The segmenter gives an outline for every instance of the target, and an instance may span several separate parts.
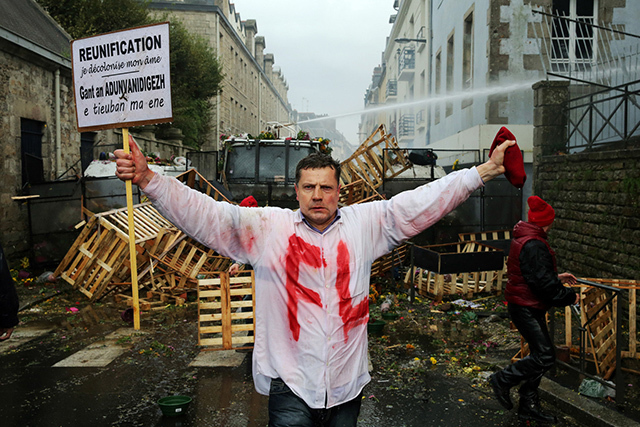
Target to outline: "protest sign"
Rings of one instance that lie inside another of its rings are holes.
[[[157,24],[104,34],[72,41],[71,46],[74,89],[78,127],[80,132],[112,128],[120,128],[172,121],[170,76],[169,22]]]

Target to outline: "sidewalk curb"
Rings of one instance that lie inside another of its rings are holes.
[[[547,378],[543,377],[539,387],[540,397],[578,421],[585,425],[601,427],[638,427],[640,424],[618,412],[614,411],[594,402],[588,398],[564,387]]]

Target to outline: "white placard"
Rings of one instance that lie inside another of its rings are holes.
[[[75,40],[71,44],[74,90],[78,128],[80,132],[111,128],[119,128],[172,121],[170,73],[169,24],[166,22]]]

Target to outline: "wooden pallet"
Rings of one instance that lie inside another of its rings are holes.
[[[97,216],[93,216],[72,246],[54,273],[58,277],[66,281],[92,300],[99,298],[104,292],[109,283],[121,280],[129,270],[128,263],[124,264],[129,254],[128,247],[128,239],[124,239],[114,228],[104,227],[102,219]]]
[[[629,321],[628,328],[629,343],[628,347],[629,351],[622,351],[622,357],[635,358],[640,358],[640,352],[638,348],[637,321],[637,292],[640,288],[640,280],[615,279],[605,278],[584,278],[588,281],[628,290],[628,317]]]
[[[147,270],[152,283],[152,290],[166,285],[167,280],[172,287],[183,288],[197,288],[197,276],[203,271],[217,271],[228,268],[231,263],[229,258],[218,256],[214,250],[208,249],[179,232],[179,236],[169,236],[166,240],[166,244],[159,243],[155,248],[155,253],[151,251],[149,253],[151,260],[149,269],[143,271],[145,278]],[[166,279],[160,282],[154,276],[154,271],[161,275],[165,275]],[[171,275],[175,277],[167,277]]]
[[[344,206],[356,204],[376,200],[382,200],[385,198],[380,194],[363,179],[360,179],[356,181],[342,186],[341,185],[339,199],[339,205]]]
[[[412,247],[413,255],[412,260],[413,264],[405,276],[405,286],[416,286],[420,295],[440,301],[446,295],[462,295],[469,298],[478,293],[487,292],[500,293],[506,283],[503,251],[494,248],[475,241],[432,245],[423,247],[417,246]]]
[[[476,294],[488,292],[499,293],[505,284],[504,277],[501,271],[468,272],[447,274],[442,274],[427,270],[422,269],[414,266],[413,269],[409,269],[405,275],[404,283],[407,288],[411,284],[416,287],[419,295],[441,301],[445,296],[454,295],[464,296],[466,298],[471,298]]]
[[[393,268],[402,266],[406,258],[409,246],[408,244],[404,243],[399,246],[387,254],[377,259],[371,266],[371,277],[382,275],[389,271]]]
[[[602,289],[593,287],[585,290],[582,294],[581,303],[581,320],[583,324],[594,315],[596,316],[587,326],[587,341],[596,369],[597,374],[606,380],[610,378],[615,372],[616,360],[616,327],[614,314],[618,303],[617,299],[611,304],[606,304],[607,296],[606,292]],[[602,310],[596,314],[602,307]]]
[[[219,190],[194,169],[191,169],[175,177],[191,188],[195,189],[208,195],[217,201],[224,201],[228,203],[233,203],[225,197]]]
[[[376,189],[380,187],[383,183],[383,178],[392,178],[411,168],[413,164],[409,161],[407,151],[399,148],[394,136],[386,132],[384,125],[380,125],[359,147],[349,158],[341,163],[341,175],[340,179],[341,185],[346,185],[361,179],[365,180],[371,188]]]
[[[229,277],[228,272],[218,272],[214,278],[198,280],[198,345],[207,346],[209,350],[226,350],[248,348],[247,344],[254,343],[254,335],[247,333],[255,330],[255,287],[254,272],[250,270],[242,272],[237,277]],[[250,311],[240,311],[241,308],[250,308]],[[251,296],[251,300],[245,300],[244,296]],[[248,319],[251,323],[245,323]]]
[[[222,257],[186,236],[158,213],[150,203],[144,203],[133,207],[139,286],[155,290],[166,288],[196,288],[196,277],[202,272],[215,271],[228,268],[231,263],[230,258]],[[68,282],[93,301],[100,299],[113,288],[126,284],[130,286],[129,235],[127,216],[126,207],[94,215],[84,227],[80,234],[57,268],[54,274]]]
[[[458,234],[459,241],[464,242],[480,241],[497,240],[511,240],[511,230],[506,229],[504,230],[497,230],[480,232],[462,233]]]

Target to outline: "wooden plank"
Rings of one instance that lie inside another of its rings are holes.
[[[569,348],[573,347],[572,346],[572,315],[571,310],[572,310],[570,306],[565,306],[564,310],[565,322],[565,345]]]
[[[638,342],[637,337],[637,325],[636,321],[637,309],[636,289],[629,289],[629,354],[631,358],[635,358],[637,353],[637,346]]]

